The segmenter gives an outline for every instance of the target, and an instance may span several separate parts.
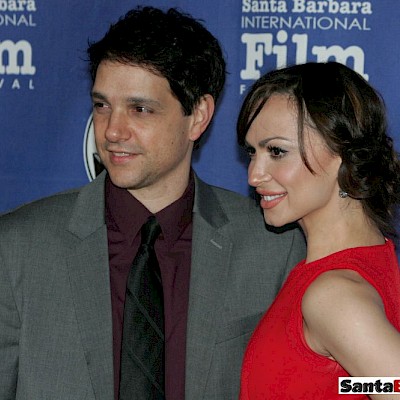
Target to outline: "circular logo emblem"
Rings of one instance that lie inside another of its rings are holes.
[[[94,179],[104,170],[104,166],[101,162],[96,146],[94,134],[93,120],[92,113],[88,119],[86,126],[84,138],[83,148],[83,152],[84,162],[86,173],[90,181]]]

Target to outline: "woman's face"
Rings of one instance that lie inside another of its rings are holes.
[[[290,222],[299,221],[302,226],[307,220],[311,221],[317,217],[322,217],[324,212],[331,212],[331,204],[335,202],[338,196],[337,174],[341,161],[340,157],[331,154],[321,136],[314,130],[308,127],[304,127],[304,146],[308,162],[314,174],[306,167],[301,158],[298,139],[298,123],[297,110],[294,102],[287,95],[275,94],[269,98],[259,114],[253,122],[246,136],[246,141],[250,158],[250,163],[248,169],[248,180],[250,185],[256,188],[257,193],[261,196],[261,206],[263,210],[265,221],[272,226],[282,226]]]

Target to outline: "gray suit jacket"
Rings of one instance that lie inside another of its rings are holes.
[[[0,400],[14,399],[25,400],[113,400],[112,327],[106,226],[104,218],[104,174],[84,188],[53,196],[25,206],[0,218]],[[225,190],[209,186],[196,178],[191,276],[187,341],[186,382],[186,400],[229,400],[238,398],[240,367],[244,349],[254,327],[276,294],[289,269],[304,255],[304,244],[300,233],[296,229],[283,234],[272,234],[265,229],[262,216],[251,200]]]

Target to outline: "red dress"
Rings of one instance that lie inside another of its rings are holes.
[[[376,289],[382,298],[388,320],[400,331],[400,276],[398,263],[393,244],[390,240],[382,245],[347,249],[310,263],[300,262],[291,272],[274,302],[257,327],[248,345],[245,355],[242,370],[240,400],[275,399],[286,400],[343,399],[343,395],[338,395],[338,377],[349,375],[338,363],[313,352],[306,343],[303,333],[301,305],[303,296],[307,288],[321,273],[335,269],[347,269],[356,271]],[[355,394],[344,397],[348,399],[367,399],[366,394]]]

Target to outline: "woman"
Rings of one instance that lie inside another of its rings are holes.
[[[307,258],[294,268],[274,302],[253,334],[245,354],[241,382],[241,400],[271,399],[342,399],[339,390],[369,390],[346,382],[339,388],[339,377],[400,377],[400,274],[393,243],[390,239],[396,236],[393,226],[394,210],[399,201],[400,166],[390,138],[386,134],[385,109],[380,97],[362,77],[344,65],[330,62],[299,65],[271,72],[258,80],[246,97],[239,116],[238,127],[238,142],[246,148],[250,156],[249,181],[261,198],[260,203],[266,223],[277,228],[297,220],[307,239]],[[393,394],[369,395],[374,399],[393,399]],[[367,399],[367,394],[357,393],[348,398]]]

